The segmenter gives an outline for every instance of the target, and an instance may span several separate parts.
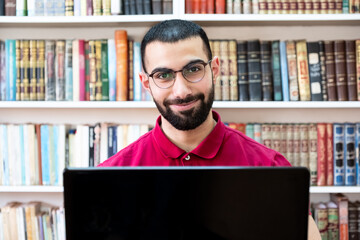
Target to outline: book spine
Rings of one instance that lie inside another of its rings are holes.
[[[74,0],[65,0],[65,16],[74,16]]]
[[[258,123],[254,123],[254,140],[260,143],[262,143],[261,128],[261,124]]]
[[[86,7],[87,5],[87,16],[93,16],[93,11],[94,13],[93,6],[93,0],[87,0]]]
[[[102,0],[93,0],[93,16],[101,16],[102,14]]]
[[[333,126],[333,143],[334,151],[333,149],[334,155],[334,186],[341,186],[345,185],[345,176],[344,155],[344,124],[334,123]]]
[[[237,46],[236,40],[229,40],[228,44],[229,49],[228,53],[229,59],[229,70],[230,98],[231,101],[237,101],[238,99],[238,88],[237,81],[238,83],[237,72]]]
[[[322,0],[313,0],[312,2],[313,6],[312,4],[313,12],[313,14],[320,14],[320,6],[321,2],[320,1]]]
[[[293,137],[294,133],[294,125],[292,124],[287,124],[286,127],[286,141],[287,155],[287,159],[290,163],[293,167],[294,165],[294,141]]]
[[[254,139],[254,125],[255,124],[250,123],[246,124],[246,128],[245,130],[246,136],[250,137],[250,138]]]
[[[317,123],[317,186],[326,186],[326,177],[327,172],[326,159],[326,124],[324,123]]]
[[[273,76],[274,96],[274,100],[277,101],[282,101],[283,99],[282,92],[282,88],[281,81],[282,83],[281,75],[281,71],[280,64],[281,66],[280,59],[280,42],[277,40],[276,40],[272,42],[272,66]]]
[[[356,177],[355,152],[355,124],[350,123],[346,123],[344,126],[345,135],[344,136],[344,149],[345,181],[345,185],[348,186],[355,186],[356,184]]]
[[[359,187],[360,185],[360,123],[356,123],[355,128],[355,146],[356,152],[355,150],[356,168],[356,182]]]
[[[280,57],[281,79],[282,93],[283,97],[283,101],[288,101],[290,100],[289,89],[289,81],[287,67],[287,62],[286,43],[283,41],[281,41],[280,44]]]
[[[300,147],[301,143],[300,134],[300,125],[298,124],[294,124],[294,131],[293,135],[294,143],[293,141],[294,155],[294,166],[300,166],[300,160],[301,162],[300,155]]]
[[[143,1],[141,0],[135,0],[136,14],[138,15],[142,15],[144,14]]]
[[[248,71],[249,83],[249,95],[250,101],[261,101],[262,97],[262,84],[260,55],[260,41],[258,40],[251,40],[247,42]]]
[[[339,239],[339,217],[338,206],[333,202],[331,201],[327,203],[328,213],[328,232],[329,240],[332,240]]]
[[[325,56],[326,72],[327,83],[328,99],[330,101],[336,101],[337,99],[337,92],[335,76],[335,65],[334,46],[334,42],[332,41],[324,41]]]
[[[35,4],[35,0],[27,0],[27,12],[26,16],[36,16],[35,13],[36,6]],[[4,2],[4,0],[1,0],[0,3],[0,9],[1,7],[1,2]],[[4,15],[0,13],[0,17],[2,15]],[[0,11],[1,13],[1,9]]]
[[[306,42],[305,40],[301,40],[296,42],[297,67],[298,73],[298,78],[299,90],[300,100],[303,101],[309,101],[311,100],[310,89],[310,84],[308,66],[308,62],[307,49]]]
[[[242,101],[248,101],[249,99],[249,89],[248,72],[247,51],[247,42],[245,41],[239,41],[237,44],[237,61],[238,81],[238,86],[239,100]]]
[[[274,14],[275,12],[275,4],[274,0],[267,0],[267,4],[268,14]]]
[[[50,185],[50,175],[49,156],[49,132],[48,125],[41,125],[41,154],[42,158],[41,158],[42,178],[42,184],[45,185]]]
[[[299,92],[297,74],[297,69],[296,50],[296,46],[294,41],[287,41],[286,44],[287,61],[288,73],[290,97],[291,102],[292,101],[298,101],[299,99]]]
[[[318,227],[319,232],[320,232],[321,239],[328,239],[328,233],[327,229],[328,223],[328,211],[326,205],[323,203],[317,203],[315,207],[315,214],[314,219]]]
[[[89,55],[90,51],[89,42],[87,39],[85,42],[84,40],[84,44],[85,62],[85,101],[90,101],[90,86],[89,88],[90,82],[90,73],[91,75],[90,68],[90,60]]]
[[[56,85],[56,99],[57,101],[61,101],[65,100],[65,40],[57,40],[56,43],[56,57],[55,62],[56,82],[55,87]]]
[[[24,91],[23,84],[22,82],[21,84],[21,44],[20,46],[21,40],[15,40],[15,55],[16,75],[16,85],[15,83],[16,91],[16,101],[20,101],[21,99],[21,90]]]
[[[297,4],[297,0],[290,0],[290,9],[289,13],[292,14],[297,14],[298,5]]]
[[[139,73],[141,70],[141,58],[140,54],[141,54],[140,46],[140,42],[133,42],[133,74],[134,78],[133,87],[134,97],[134,101],[141,101],[141,82],[139,77]]]
[[[280,124],[281,140],[281,152],[280,152],[286,159],[287,157],[288,152],[287,145],[287,124]]]
[[[46,62],[45,57],[45,41],[43,40],[37,40],[37,64],[36,62],[37,68],[37,80],[36,85],[37,99],[38,101],[42,101],[45,100],[45,66]]]
[[[73,52],[72,47],[72,40],[66,40],[65,47],[65,100],[69,101],[73,101],[73,77],[72,52]]]
[[[346,66],[346,72],[347,78],[346,83],[347,81],[348,99],[350,101],[356,101],[357,99],[357,88],[356,79],[356,60],[355,45],[355,41],[353,40],[346,40],[345,42],[345,46]]]
[[[313,4],[312,0],[304,0],[305,4],[305,8],[304,13],[307,14],[313,14]]]
[[[262,124],[261,127],[262,144],[269,148],[272,148],[272,139],[271,126],[272,125],[264,123],[266,124]]]
[[[272,101],[273,99],[273,81],[272,77],[271,56],[271,42],[269,41],[261,41],[260,44],[260,49],[261,67],[262,87],[262,100],[265,101]]]
[[[348,226],[349,240],[357,240],[359,239],[358,230],[358,225],[359,225],[358,221],[358,217],[357,206],[355,202],[350,202],[349,200],[348,205]]]
[[[15,101],[16,99],[16,80],[17,76],[16,67],[16,40],[6,39],[5,41],[6,57],[5,62],[6,60],[6,84],[7,88],[6,93],[6,100],[9,101]]]
[[[342,12],[338,12],[340,13],[347,14],[349,13],[349,0],[343,0],[342,3]]]
[[[84,95],[86,94],[85,83],[86,79],[85,78],[85,40],[81,39],[79,41],[79,46],[78,50],[79,60],[79,98],[80,101],[85,101],[86,96]]]
[[[310,123],[309,126],[309,168],[311,176],[311,185],[316,186],[317,184],[318,169],[317,168],[317,158],[318,154],[317,149],[317,141],[318,143],[317,134],[317,125],[314,123]]]
[[[355,42],[356,46],[356,77],[357,100],[359,100],[360,102],[360,40],[356,40]]]
[[[96,100],[95,96],[96,80],[97,75],[96,74],[96,49],[95,40],[90,40],[89,43],[89,53],[90,79],[89,85],[90,101],[94,101]]]
[[[128,73],[128,61],[127,56],[128,52],[127,37],[127,32],[123,30],[116,30],[115,33],[116,61],[117,61],[116,66],[116,74],[117,72],[116,83],[117,89],[116,96],[116,100],[119,101],[125,101],[127,100],[128,90]]]
[[[281,14],[282,12],[282,1],[280,0],[274,0],[274,13],[277,14]]]
[[[60,158],[59,160],[60,155],[58,154],[58,150],[60,147],[58,143],[60,137],[59,134],[59,126],[57,125],[53,125],[53,129],[52,153],[53,159],[52,176],[53,180],[52,185],[57,186],[59,186],[60,183],[59,178],[59,170]]]
[[[94,132],[94,126],[90,126],[89,129],[89,166],[92,167],[94,166],[94,137],[95,139]]]
[[[101,54],[102,50],[101,49],[101,40],[96,40],[95,43],[95,49],[96,67],[96,74],[95,93],[95,100],[97,101],[101,101],[102,99],[102,84],[101,65],[102,58]]]
[[[319,51],[320,53],[320,47],[318,42],[308,42],[307,44],[308,54],[309,74],[310,80],[310,84],[311,100],[314,101],[323,101],[323,97],[321,81],[321,73],[320,56]]]
[[[111,15],[118,15],[123,14],[122,9],[122,3],[123,5],[122,1],[115,0],[111,0]]]
[[[26,169],[24,169],[28,167],[25,162],[25,156],[24,151],[25,153],[25,147],[24,145],[26,144],[24,140],[24,125],[23,124],[19,125],[18,124],[19,132],[19,138],[20,146],[19,144],[20,154],[20,163],[21,169],[19,169],[20,171],[20,182],[22,186],[26,185]]]
[[[227,0],[226,3],[226,13],[228,14],[232,14],[234,13],[233,6],[233,1],[231,0]],[[244,3],[248,0],[244,0],[243,4],[246,4]]]
[[[29,78],[30,82],[29,89],[29,99],[32,101],[36,101],[37,99],[37,93],[36,89],[37,77],[36,72],[37,74],[37,47],[36,40],[30,40],[29,43]]]
[[[115,155],[117,152],[117,143],[118,139],[117,132],[117,126],[112,126],[111,128],[113,129],[112,142],[113,142],[112,147],[112,151],[111,156]],[[120,135],[119,137],[121,137]]]
[[[0,0],[0,16],[4,16],[5,14],[5,0]]]
[[[45,14],[45,4],[44,0],[35,0],[35,16],[44,16]]]
[[[328,12],[328,1],[326,0],[320,0],[320,14],[327,14]]]
[[[343,11],[343,1],[348,1],[346,0],[335,0],[335,14],[341,14]]]
[[[259,14],[267,14],[268,12],[267,1],[265,0],[259,0]]]
[[[215,13],[218,14],[225,14],[226,12],[226,4],[225,0],[215,0]]]
[[[322,96],[324,101],[328,101],[327,85],[326,70],[325,55],[324,43],[323,41],[319,41],[319,48],[320,66],[321,80]]]
[[[111,0],[102,0],[102,15],[106,16],[110,16],[111,14]]]
[[[309,168],[309,125],[307,124],[300,124],[300,166],[304,167]]]
[[[102,90],[102,101],[109,101],[109,87],[108,68],[108,44],[106,39],[105,39],[101,41],[101,72]]]
[[[115,40],[113,39],[108,39],[108,64],[109,84],[109,100],[112,101],[116,101],[116,63],[115,44]]]
[[[338,41],[334,41],[334,55],[336,79],[336,84],[338,96],[338,101],[347,101],[348,99],[347,85],[346,78],[347,80],[346,74],[345,45],[345,41],[343,40],[336,40]]]
[[[57,16],[65,16],[65,0],[56,0],[58,1],[54,1],[54,15]]]
[[[271,130],[270,134],[272,134],[272,138],[271,136],[272,142],[272,148],[276,151],[282,153],[281,144],[281,135],[280,124],[271,124]]]
[[[326,159],[327,173],[326,184],[327,186],[331,186],[334,185],[334,164],[333,139],[333,126],[331,123],[327,123],[326,126]]]
[[[46,75],[45,90],[45,100],[48,101],[55,101],[56,97],[55,92],[56,85],[55,78],[55,41],[53,40],[46,40],[45,43],[45,54],[46,58],[45,71]]]
[[[161,0],[152,0],[152,10],[153,14],[162,14],[163,10],[162,9],[162,6],[163,8]],[[126,3],[127,2],[129,1],[127,0],[125,0],[125,5]],[[131,13],[131,10],[130,11]]]
[[[128,79],[128,101],[133,101],[134,99],[134,76],[135,76],[140,73],[135,73],[135,75],[134,74],[134,41],[132,40],[128,40]]]
[[[222,96],[221,100],[224,101],[229,101],[230,99],[230,95],[229,76],[229,44],[228,40],[221,40],[220,43],[220,65],[222,66],[220,71],[221,85],[221,92],[222,90],[221,96]]]
[[[16,0],[16,16],[27,16],[27,5],[26,0]]]
[[[73,64],[72,62],[73,70],[73,101],[79,101],[80,99],[80,89],[79,91],[80,85],[80,68],[79,49],[79,41],[78,39],[74,39],[72,43],[72,58]]]
[[[0,40],[0,101],[5,101],[6,99],[6,53],[5,42]]]
[[[21,86],[22,88],[20,92],[21,92],[20,99],[26,101],[30,100],[30,89],[29,70],[29,40],[21,40],[20,43],[20,50],[21,54],[20,65],[20,80],[23,85]]]
[[[76,12],[77,16],[87,16],[87,0],[76,0],[78,1],[77,5],[77,9]],[[80,7],[80,11],[79,9]]]
[[[16,16],[16,0],[5,0],[5,16]]]

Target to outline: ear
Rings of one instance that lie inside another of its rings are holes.
[[[211,62],[211,68],[213,75],[213,77],[214,85],[217,78],[220,74],[220,62],[218,57],[216,55]]]
[[[150,91],[150,87],[149,78],[144,72],[140,72],[139,75],[139,77],[141,81],[143,88],[146,89],[149,93]]]

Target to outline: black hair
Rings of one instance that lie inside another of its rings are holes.
[[[208,57],[208,60],[212,59],[212,55],[210,47],[209,40],[204,30],[197,24],[190,21],[183,20],[177,19],[171,20],[166,20],[159,23],[150,28],[148,32],[145,35],[141,43],[141,59],[143,68],[146,73],[146,70],[144,62],[145,54],[145,49],[148,44],[154,41],[157,41],[169,43],[174,43],[183,40],[198,36],[202,39],[206,53]]]

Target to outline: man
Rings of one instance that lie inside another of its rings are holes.
[[[150,92],[161,115],[157,120],[155,128],[141,137],[135,142],[111,157],[99,166],[290,166],[289,162],[279,153],[262,145],[241,133],[225,126],[221,121],[219,114],[211,110],[214,98],[214,82],[220,71],[219,60],[217,56],[212,56],[207,36],[201,27],[194,23],[181,20],[168,20],[160,23],[152,27],[145,35],[141,45],[141,53],[144,72],[140,73],[140,77],[143,87]],[[309,239],[321,239],[313,219],[309,216]]]

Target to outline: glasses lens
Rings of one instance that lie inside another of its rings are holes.
[[[166,88],[170,87],[173,83],[174,79],[174,73],[172,72],[156,72],[153,76],[153,78],[157,86],[161,88]]]
[[[203,64],[199,63],[197,63],[189,66],[183,70],[183,75],[188,81],[193,82],[197,82],[201,80],[204,76],[205,71],[204,70],[205,68]]]

